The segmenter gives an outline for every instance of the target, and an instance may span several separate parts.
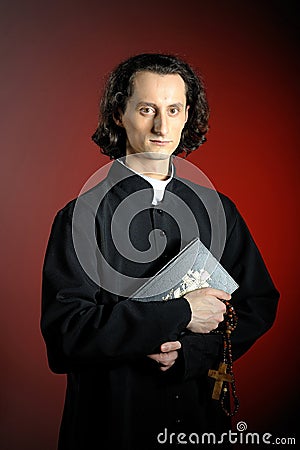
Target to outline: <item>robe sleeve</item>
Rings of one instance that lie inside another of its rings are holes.
[[[235,208],[235,213],[236,219],[229,235],[228,239],[221,262],[228,271],[235,279],[240,286],[232,295],[232,303],[236,311],[238,319],[236,330],[232,334],[232,346],[233,358],[236,359],[243,355],[255,342],[258,339],[269,330],[275,321],[279,297],[279,293],[274,284],[262,257],[246,224],[239,212]]]
[[[117,302],[103,301],[100,287],[85,273],[77,258],[72,237],[72,216],[70,207],[66,207],[57,214],[52,227],[45,256],[43,269],[42,292],[41,329],[46,344],[49,364],[51,370],[57,373],[63,373],[87,366],[105,363],[115,363],[123,360],[137,358],[154,352],[164,342],[177,339],[180,333],[184,330],[191,319],[191,311],[188,303],[185,299],[175,300],[167,302],[139,302],[128,300]]]
[[[181,369],[184,379],[189,379],[201,376],[207,374],[208,370],[217,365],[220,360],[222,352],[222,336],[214,334],[190,333],[186,333],[179,339],[182,345],[181,352],[181,357],[183,369]]]
[[[275,320],[279,294],[274,285],[266,266],[245,222],[233,203],[227,198],[226,208],[228,227],[227,239],[223,254],[220,262],[239,284],[239,288],[233,293],[231,301],[236,311],[238,319],[236,330],[232,334],[232,352],[234,360],[242,356],[255,342],[259,338],[270,329]],[[222,354],[222,341],[220,336],[211,334],[185,334],[181,339],[185,378],[189,378],[205,374],[209,368],[217,367]]]

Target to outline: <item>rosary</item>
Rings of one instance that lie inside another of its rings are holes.
[[[235,415],[239,407],[239,401],[236,392],[235,378],[233,372],[232,350],[231,343],[231,333],[235,330],[237,323],[237,315],[232,305],[228,301],[224,301],[227,310],[224,322],[222,322],[221,328],[211,332],[214,333],[222,334],[223,338],[223,360],[219,365],[218,371],[210,369],[208,372],[208,376],[215,379],[214,390],[213,388],[212,398],[216,400],[220,400],[221,406],[226,415],[231,417]],[[233,409],[231,412],[230,403],[230,399],[227,399],[231,392],[233,403]],[[228,404],[229,408],[225,405]]]

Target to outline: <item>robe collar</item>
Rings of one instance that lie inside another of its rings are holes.
[[[152,185],[144,178],[140,175],[136,174],[123,164],[121,164],[117,161],[114,161],[109,171],[107,176],[107,180],[111,186],[111,187],[115,186],[123,191],[129,195],[139,190],[145,189],[149,189],[153,190]],[[170,189],[170,185],[172,184],[175,177],[176,170],[173,164],[173,176],[171,181],[167,184],[166,189]]]

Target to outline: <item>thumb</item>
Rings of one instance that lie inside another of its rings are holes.
[[[173,341],[171,342],[167,342],[162,344],[161,347],[161,351],[164,352],[168,352],[180,349],[181,347],[181,343],[178,341]]]

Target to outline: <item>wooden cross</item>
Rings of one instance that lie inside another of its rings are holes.
[[[233,376],[229,374],[226,373],[227,366],[228,365],[224,363],[220,363],[218,370],[214,370],[210,369],[208,372],[208,375],[216,380],[214,386],[213,392],[212,394],[212,398],[216,400],[219,400],[222,390],[223,383],[224,381],[229,382],[233,382]]]

